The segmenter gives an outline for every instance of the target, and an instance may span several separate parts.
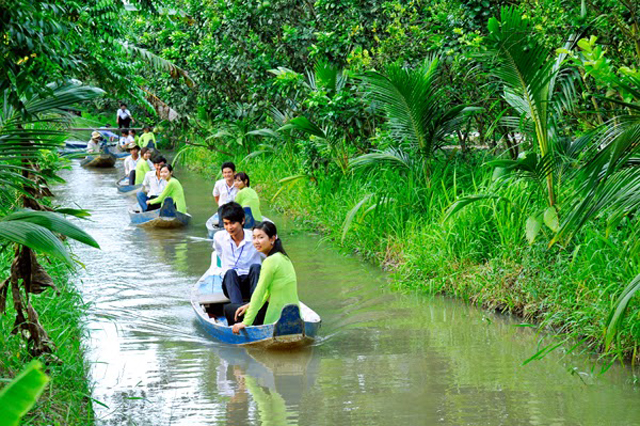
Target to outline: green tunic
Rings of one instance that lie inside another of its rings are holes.
[[[250,306],[244,316],[243,323],[248,326],[253,324],[256,315],[265,302],[269,302],[264,321],[265,324],[275,323],[279,318],[283,307],[288,304],[295,304],[299,306],[299,301],[297,291],[297,280],[294,268],[289,258],[281,253],[277,253],[268,257],[263,261],[257,286],[251,297]]]
[[[136,171],[135,185],[141,184],[143,183],[145,174],[151,170],[149,166],[147,161],[142,158],[140,158],[136,165],[135,171]]]
[[[155,136],[153,132],[149,132],[147,133],[143,133],[139,138],[139,143],[138,143],[140,147],[145,147],[152,141],[155,145],[156,141]]]
[[[243,207],[250,207],[254,218],[257,221],[262,221],[263,219],[260,209],[259,197],[255,190],[249,187],[245,187],[236,193],[235,201]]]
[[[162,192],[157,198],[151,200],[149,204],[158,204],[162,202],[167,198],[172,198],[177,207],[177,210],[182,213],[186,213],[187,211],[186,203],[184,193],[182,186],[179,181],[175,178],[171,178]]]

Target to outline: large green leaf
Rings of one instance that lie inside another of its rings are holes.
[[[533,245],[537,236],[541,230],[542,224],[539,217],[534,216],[530,216],[526,222],[525,229],[525,233],[527,240],[530,245]]]
[[[20,374],[0,392],[0,426],[16,426],[20,423],[20,419],[31,409],[44,390],[49,380],[48,376],[42,371],[42,365],[39,361],[35,360],[30,362]]]
[[[305,117],[303,116],[299,116],[290,120],[287,124],[278,129],[278,131],[291,130],[296,130],[324,139],[327,137],[325,132],[318,126]]]
[[[39,225],[25,221],[15,220],[13,221],[0,221],[0,238],[12,242],[26,246],[32,249],[58,258],[72,265],[72,260],[64,245],[57,236],[47,229]]]
[[[51,212],[27,210],[22,210],[10,214],[4,217],[0,220],[6,222],[13,221],[30,222],[41,226],[49,230],[66,236],[93,247],[99,248],[98,244],[90,235],[80,228],[57,214]]]

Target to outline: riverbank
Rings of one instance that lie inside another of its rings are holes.
[[[49,289],[41,294],[31,296],[32,303],[39,314],[40,321],[56,348],[55,352],[50,356],[42,357],[46,365],[45,370],[50,378],[50,383],[34,407],[22,421],[21,425],[93,425],[93,414],[88,377],[88,366],[85,359],[85,348],[83,342],[86,331],[84,320],[87,307],[82,300],[79,292],[69,280],[69,270],[62,264],[55,260],[51,264],[43,263],[58,289],[59,293]],[[0,378],[10,379],[16,376],[31,359],[26,349],[24,339],[11,333],[15,317],[13,307],[13,300],[9,294],[6,314],[0,317]],[[0,281],[5,279],[10,266],[9,250],[5,250],[0,259]]]
[[[345,250],[357,252],[365,258],[393,273],[395,288],[402,291],[415,291],[431,295],[445,295],[468,301],[494,311],[514,314],[523,318],[523,322],[536,324],[543,329],[550,330],[571,342],[582,341],[581,350],[600,352],[604,350],[603,333],[611,308],[624,287],[636,273],[631,225],[623,223],[607,237],[597,223],[585,227],[569,247],[548,248],[543,237],[530,247],[523,234],[526,218],[517,206],[527,194],[522,188],[513,187],[512,203],[475,203],[447,221],[443,221],[448,208],[457,197],[477,193],[487,173],[481,166],[486,158],[438,164],[430,189],[420,196],[429,198],[429,211],[415,213],[406,193],[425,189],[412,187],[402,176],[389,176],[387,180],[372,182],[366,173],[345,174],[336,181],[333,174],[315,176],[305,173],[305,164],[295,158],[263,155],[246,160],[235,158],[239,170],[248,172],[263,203],[282,210],[296,222],[318,230]],[[640,313],[638,302],[633,300],[621,329],[615,351],[628,359],[636,357],[640,331],[635,325]],[[211,177],[211,185],[219,174],[218,165],[226,159],[211,151],[189,147],[181,156],[187,166]],[[397,189],[393,199],[383,204],[371,198],[372,186],[386,186]]]

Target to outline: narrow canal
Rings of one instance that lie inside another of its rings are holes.
[[[123,167],[106,171],[84,170],[75,161],[71,170],[61,173],[68,183],[56,189],[60,202],[93,210],[93,217],[82,225],[96,238],[103,250],[77,246],[75,252],[86,266],[76,280],[90,306],[88,343],[92,365],[93,395],[99,425],[391,425],[395,424],[458,425],[640,425],[639,391],[630,368],[613,367],[604,377],[591,374],[592,363],[582,356],[554,354],[522,367],[521,363],[535,352],[537,337],[530,329],[516,326],[518,322],[445,299],[398,295],[384,291],[385,276],[379,270],[333,250],[316,235],[297,230],[293,224],[276,215],[281,236],[298,272],[300,298],[322,316],[321,340],[308,349],[292,353],[275,353],[221,346],[211,341],[197,323],[188,299],[190,286],[208,269],[211,257],[211,242],[204,240],[204,223],[213,210],[212,181],[178,169],[177,176],[185,188],[188,206],[194,220],[187,230],[151,231],[130,227],[127,207],[135,198],[118,194],[113,183]]]

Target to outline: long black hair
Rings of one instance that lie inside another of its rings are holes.
[[[257,223],[253,228],[253,230],[259,229],[266,233],[269,238],[276,236],[276,239],[273,246],[267,257],[277,253],[281,253],[288,257],[288,255],[284,249],[281,239],[277,235],[277,230],[275,224],[272,222],[267,221],[263,221]]]

